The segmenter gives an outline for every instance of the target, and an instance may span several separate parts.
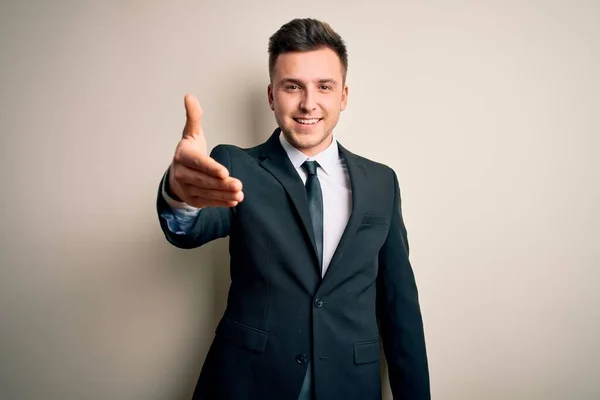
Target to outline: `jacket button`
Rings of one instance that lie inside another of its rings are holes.
[[[296,360],[299,364],[303,364],[307,362],[308,361],[308,357],[305,353],[301,353],[296,356]]]
[[[314,305],[316,308],[320,308],[322,307],[324,303],[322,299],[318,297],[314,299]]]

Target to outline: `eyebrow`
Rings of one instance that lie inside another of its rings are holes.
[[[291,78],[285,78],[280,81],[280,85],[287,84],[295,84],[301,86],[303,85],[303,82],[297,79]],[[319,84],[324,84],[337,85],[337,81],[335,79],[329,78],[325,78],[321,79],[318,79],[314,81]]]

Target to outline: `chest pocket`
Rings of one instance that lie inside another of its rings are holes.
[[[361,222],[361,225],[389,225],[389,222],[387,216],[383,215],[375,214],[365,214]]]

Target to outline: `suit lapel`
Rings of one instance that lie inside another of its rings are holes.
[[[288,157],[279,140],[280,129],[277,128],[265,145],[260,156],[261,160],[260,165],[273,175],[281,184],[288,194],[302,222],[303,227],[311,243],[315,261],[315,266],[318,267],[318,256],[305,187],[300,177]],[[347,150],[338,142],[339,151],[346,161],[352,189],[352,211],[348,222],[330,263],[328,267],[324,278],[328,278],[338,269],[337,265],[359,227],[366,210],[369,187],[365,164],[356,156]]]
[[[352,194],[352,209],[350,217],[342,236],[326,272],[324,279],[328,278],[338,269],[337,265],[359,227],[366,210],[367,198],[369,190],[365,164],[360,159],[346,149],[338,142],[339,149],[346,161],[351,184]]]
[[[318,266],[318,256],[314,234],[305,187],[300,177],[288,157],[279,140],[280,129],[278,127],[267,142],[261,155],[262,160],[259,164],[272,174],[281,184],[288,194],[302,222],[303,227],[311,242],[316,263],[315,266]]]

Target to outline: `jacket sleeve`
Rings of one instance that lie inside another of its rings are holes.
[[[415,278],[409,259],[409,247],[406,228],[403,221],[399,186],[396,174],[392,170],[394,190],[394,203],[388,236],[379,253],[379,271],[377,281],[377,310],[381,336],[385,355],[387,361],[390,384],[394,399],[399,400],[430,400],[430,384],[423,324]]]
[[[159,223],[167,241],[173,245],[180,248],[189,249],[195,248],[218,238],[225,237],[229,235],[234,208],[218,207],[206,207],[196,211],[189,218],[181,220],[182,215],[180,210],[174,210],[167,202],[163,195],[163,182],[167,175],[165,173],[160,182],[158,191],[156,204]],[[215,160],[223,165],[232,173],[231,160],[230,155],[225,146],[219,145],[214,148],[210,155]]]

